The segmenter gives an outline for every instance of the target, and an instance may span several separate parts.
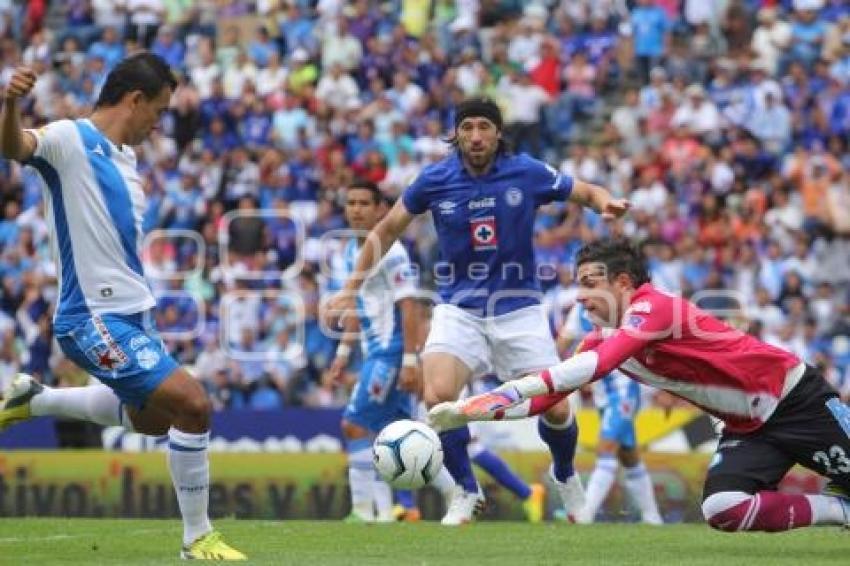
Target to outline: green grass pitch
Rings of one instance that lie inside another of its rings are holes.
[[[531,524],[503,522],[483,522],[457,529],[446,529],[434,523],[377,525],[352,525],[326,521],[272,521],[218,520],[216,525],[231,543],[248,554],[251,564],[336,565],[516,565],[599,564],[705,565],[850,564],[850,534],[836,528],[805,529],[783,534],[726,534],[714,532],[704,525],[679,525],[664,527],[609,524],[578,526],[557,523]],[[176,563],[181,527],[178,521],[146,520],[56,519],[0,518],[0,565],[86,564],[154,565]]]

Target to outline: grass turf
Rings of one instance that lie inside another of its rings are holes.
[[[559,523],[531,524],[502,522],[484,522],[457,529],[447,529],[433,523],[379,525],[354,525],[325,521],[290,521],[218,520],[216,526],[231,544],[248,554],[251,563],[265,564],[332,565],[455,565],[479,564],[496,565],[601,564],[705,565],[850,564],[850,535],[837,528],[814,528],[779,534],[728,534],[712,532],[706,525],[673,525],[665,527],[607,524],[580,527]],[[158,564],[177,563],[181,526],[177,521],[150,520],[56,519],[0,518],[0,565],[52,564]]]

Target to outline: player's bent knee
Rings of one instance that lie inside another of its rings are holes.
[[[448,401],[455,401],[458,397],[458,393],[450,384],[440,382],[436,380],[432,380],[424,384],[423,395],[423,400],[429,408],[440,403]]]
[[[128,408],[127,411],[134,431],[143,434],[153,436],[163,436],[167,434],[171,426],[171,418],[165,413],[149,408],[142,410],[134,408]]]
[[[181,430],[187,427],[192,430],[186,430],[186,432],[202,432],[208,430],[212,407],[208,398],[205,395],[201,397],[183,397],[176,410],[175,426]]]
[[[742,492],[727,491],[714,493],[706,498],[702,504],[702,511],[705,519],[712,528],[726,532],[735,532],[741,530],[744,525],[751,506],[752,495]]]
[[[554,394],[550,396],[550,401],[554,401],[554,404],[544,411],[543,416],[544,420],[553,425],[562,425],[568,422],[571,415],[571,411],[569,403],[565,396],[561,397],[562,394]]]
[[[205,396],[197,398],[192,398],[189,402],[187,409],[193,416],[199,419],[203,419],[208,420],[212,412],[212,406],[209,398]]]

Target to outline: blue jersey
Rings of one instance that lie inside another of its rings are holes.
[[[486,175],[472,177],[466,169],[457,151],[446,158],[425,168],[402,195],[403,205],[412,215],[432,211],[437,233],[440,261],[435,268],[435,277],[441,298],[445,302],[484,315],[502,315],[540,302],[540,287],[536,276],[533,243],[535,213],[539,206],[558,200],[565,200],[573,189],[573,179],[542,162],[525,155],[500,154]]]

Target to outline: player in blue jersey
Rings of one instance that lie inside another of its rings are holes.
[[[663,521],[658,510],[651,478],[639,455],[634,421],[641,404],[641,384],[616,370],[591,385],[594,401],[600,413],[601,419],[600,439],[597,448],[597,461],[587,484],[585,505],[575,516],[576,522],[584,524],[593,522],[600,507],[607,496],[616,479],[618,463],[624,468],[626,490],[639,510],[642,522],[659,526]],[[594,328],[582,305],[577,303],[569,313],[559,336],[559,342],[564,343],[562,350],[566,351]]]
[[[339,379],[348,364],[353,342],[359,326],[360,341],[364,360],[349,402],[343,414],[342,429],[349,461],[349,479],[352,509],[348,521],[385,522],[394,521],[392,495],[389,485],[378,477],[374,468],[371,447],[375,435],[387,425],[397,420],[411,418],[422,385],[418,357],[416,307],[417,279],[404,246],[396,241],[371,275],[364,283],[357,298],[357,316],[346,319],[346,331],[330,368],[331,377]],[[360,235],[349,240],[343,252],[346,275],[353,271],[356,257],[366,235],[386,212],[385,200],[377,186],[369,181],[356,181],[346,192],[345,215],[350,227]],[[453,483],[443,472],[441,480]]]
[[[88,420],[102,425],[119,426],[154,436],[169,435],[168,462],[184,524],[182,557],[193,559],[244,559],[245,555],[226,544],[211,525],[208,517],[209,481],[208,453],[210,404],[201,385],[167,353],[149,319],[155,300],[143,273],[139,253],[145,197],[132,146],[142,143],[167,110],[176,82],[167,64],[158,56],[145,52],[126,58],[109,73],[91,115],[86,119],[54,121],[40,130],[21,130],[19,101],[32,90],[37,77],[29,68],[17,68],[6,90],[0,124],[0,153],[35,168],[44,180],[44,196],[59,287],[54,323],[55,335],[65,355],[104,384],[78,388],[52,389],[35,382],[30,376],[19,374],[5,393],[0,408],[0,431],[15,422],[42,415]]]
[[[425,168],[383,220],[371,232],[359,256],[354,273],[328,306],[329,317],[350,311],[365,275],[387,252],[416,215],[431,211],[436,226],[440,261],[434,271],[442,303],[435,307],[430,333],[423,350],[424,400],[430,406],[456,398],[472,377],[484,373],[491,364],[501,379],[513,379],[559,361],[540,300],[533,249],[533,223],[538,206],[565,198],[590,206],[607,217],[621,216],[628,208],[628,202],[611,196],[605,189],[559,174],[555,169],[526,155],[511,154],[502,138],[502,118],[498,106],[488,98],[473,98],[456,107],[454,136],[450,140],[455,149],[448,157]],[[583,491],[572,465],[578,431],[566,400],[551,408],[539,421],[539,433],[553,454],[553,478],[570,513],[583,503]],[[437,419],[434,425],[447,431],[441,433],[446,466],[462,490],[455,496],[442,523],[455,526],[471,521],[482,499],[466,453],[470,435],[466,426],[451,430]],[[529,414],[530,403],[509,411],[504,418],[523,418]]]

